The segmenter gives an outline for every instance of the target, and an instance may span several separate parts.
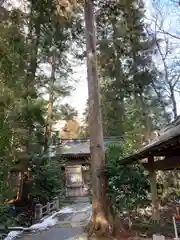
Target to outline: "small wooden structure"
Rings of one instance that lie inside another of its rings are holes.
[[[152,217],[155,223],[159,223],[160,217],[159,210],[159,206],[157,193],[156,174],[156,170],[169,170],[178,169],[180,166],[180,118],[178,118],[164,129],[160,131],[158,136],[150,143],[144,147],[136,153],[127,157],[120,159],[120,164],[125,165],[135,163],[139,163],[143,165],[145,169],[149,171],[149,176],[151,185],[152,201],[152,213],[153,211]]]
[[[90,144],[89,139],[83,138],[85,139],[65,139],[61,140],[61,144],[60,145],[59,150],[57,150],[64,160],[64,164],[63,166],[65,170],[66,182],[66,196],[74,198],[75,197],[85,197],[89,196],[90,187],[91,183],[90,166]],[[123,139],[121,138],[123,137],[105,137],[104,140],[104,144],[105,148],[111,144],[121,144]]]

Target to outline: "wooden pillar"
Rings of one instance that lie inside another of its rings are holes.
[[[148,159],[148,163],[150,167],[149,173],[150,185],[151,189],[152,203],[152,219],[155,224],[155,225],[159,224],[160,219],[159,206],[158,196],[157,192],[156,175],[156,171],[155,171],[153,166],[154,164],[154,160],[153,156],[149,156]]]

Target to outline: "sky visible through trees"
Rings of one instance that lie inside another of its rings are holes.
[[[152,4],[151,0],[147,0],[149,1],[145,1],[146,13],[147,18],[148,19],[144,20],[153,25],[154,25],[154,21],[152,24],[152,20],[157,14],[159,15],[159,13],[156,8],[154,10],[155,5],[159,6],[162,11],[162,16],[159,16],[159,21],[161,21],[160,17],[163,17],[163,26],[165,30],[175,34],[178,34],[178,30],[176,24],[178,20],[179,14],[178,8],[177,8],[168,0],[160,0],[156,1]],[[77,80],[75,84],[75,90],[70,97],[69,96],[66,100],[79,111],[80,117],[84,111],[86,105],[87,97],[88,99],[87,81],[86,64],[85,62],[80,66],[74,67],[76,68],[76,72],[73,76],[73,78]],[[174,50],[168,60],[169,62],[173,60],[175,57],[180,51],[179,47]],[[180,98],[178,93],[176,93],[176,98],[178,113],[179,115],[180,113],[180,104],[178,104],[180,102]],[[171,43],[172,41],[174,46],[178,46],[180,40],[174,39],[170,37],[171,41]],[[160,67],[161,70],[162,68],[162,63],[158,56],[156,56],[155,58],[154,56],[154,60],[159,66],[159,62],[161,62]]]
[[[180,34],[177,26],[179,15],[179,9],[174,5],[173,1],[165,0],[159,0],[153,1],[150,0],[146,1],[145,0],[146,16],[145,22],[146,20],[151,26],[154,30],[154,23],[156,17],[158,20],[158,24],[161,25],[164,30],[168,32],[176,35]],[[86,61],[81,61],[74,65],[73,70],[73,75],[70,77],[74,80],[73,86],[74,90],[72,91],[71,95],[63,99],[62,103],[68,102],[72,106],[77,109],[79,113],[79,117],[81,118],[85,108],[88,96],[87,83]],[[174,59],[180,60],[177,56],[180,52],[179,44],[179,40],[169,36],[170,41],[173,46],[173,50],[168,58],[169,65]],[[16,0],[9,1],[5,1],[13,6],[17,7],[22,6],[22,1]],[[153,58],[155,62],[158,66],[161,71],[163,67],[162,62],[158,55]],[[175,92],[176,98],[178,114],[180,113],[180,104],[179,106],[180,98],[179,93]],[[47,65],[43,67],[44,72],[48,75],[50,74],[50,69]],[[159,37],[163,36],[159,33]],[[73,59],[73,55],[69,57]],[[78,50],[81,52],[83,49]]]
[[[180,25],[179,5],[173,0],[166,1],[159,0],[149,1],[145,3],[141,0],[134,0],[78,1],[78,7],[74,1],[31,0],[21,1],[17,0],[13,2],[4,2],[4,6],[0,8],[0,110],[0,154],[2,161],[0,161],[0,188],[4,190],[0,194],[0,216],[4,212],[6,199],[11,199],[14,192],[18,194],[16,200],[24,204],[28,198],[28,202],[38,197],[41,203],[45,203],[65,189],[63,169],[61,166],[61,155],[49,156],[53,145],[57,143],[61,151],[63,147],[58,138],[63,138],[61,130],[54,130],[54,124],[62,120],[68,121],[63,128],[66,138],[90,138],[90,146],[92,177],[92,191],[94,224],[93,228],[109,231],[109,219],[107,207],[108,203],[107,186],[111,182],[110,189],[115,183],[119,189],[122,175],[140,176],[142,181],[138,184],[148,187],[148,183],[144,181],[146,177],[143,169],[131,167],[126,172],[123,166],[118,174],[116,167],[120,158],[137,150],[153,140],[170,121],[176,119],[180,111],[179,103],[180,93],[180,39],[178,30]],[[104,136],[111,136],[116,138],[123,137],[123,143],[107,155],[104,149]],[[16,186],[7,188],[4,183],[11,180],[11,172],[15,173],[19,182],[17,191]],[[116,201],[119,196],[111,191],[116,207],[122,205]],[[136,188],[133,181],[129,182],[128,192]],[[83,116],[82,129],[79,125],[76,118]],[[107,165],[110,171],[108,176],[109,182],[105,174]],[[147,192],[142,191],[142,198],[146,197]],[[105,220],[103,224],[99,220],[102,216]],[[131,210],[134,206],[134,202],[130,202]],[[77,130],[73,135],[70,129]]]

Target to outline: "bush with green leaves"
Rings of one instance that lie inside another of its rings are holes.
[[[134,165],[125,165],[127,166],[120,165],[120,159],[124,154],[124,146],[110,146],[106,152],[107,169],[108,181],[108,191],[109,197],[111,202],[118,211],[121,212],[125,210],[129,212],[145,206],[149,203],[148,194],[150,190],[150,186],[147,174],[141,166],[136,164]]]
[[[55,159],[50,159],[46,157],[42,157],[44,158],[38,159],[38,164],[34,165],[34,168],[32,169],[33,175],[33,180],[31,193],[33,197],[38,197],[42,203],[46,204],[48,200],[49,201],[50,201],[61,192],[65,191],[64,184],[64,173],[62,169],[59,161]]]
[[[4,225],[9,218],[10,221],[10,219],[6,210],[6,205],[5,203],[7,199],[11,196],[11,192],[9,188],[7,188],[7,178],[9,170],[11,166],[12,161],[12,157],[9,153],[11,147],[11,143],[12,133],[9,125],[7,121],[5,121],[4,114],[5,116],[4,109],[5,108],[1,108],[0,107],[1,112],[0,110],[0,226],[2,222]],[[1,107],[4,105],[2,104],[0,104]]]

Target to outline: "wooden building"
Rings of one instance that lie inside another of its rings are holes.
[[[66,195],[69,197],[80,197],[89,196],[90,186],[91,182],[90,169],[90,144],[89,139],[71,139],[73,140],[66,139],[68,140],[63,139],[62,141],[61,139],[61,145],[59,148],[59,152],[62,157],[64,161],[64,167],[66,178]],[[104,139],[104,143],[105,149],[111,144],[121,144],[123,138],[119,137],[107,137],[105,138]]]
[[[123,165],[138,163],[143,165],[145,169],[149,171],[149,176],[151,185],[152,203],[152,218],[154,222],[158,225],[160,219],[159,206],[157,190],[156,178],[156,174],[159,169],[164,171],[168,170],[179,169],[180,165],[180,118],[178,118],[164,129],[161,130],[156,138],[152,142],[145,146],[136,153],[127,157],[120,159],[120,164]]]

